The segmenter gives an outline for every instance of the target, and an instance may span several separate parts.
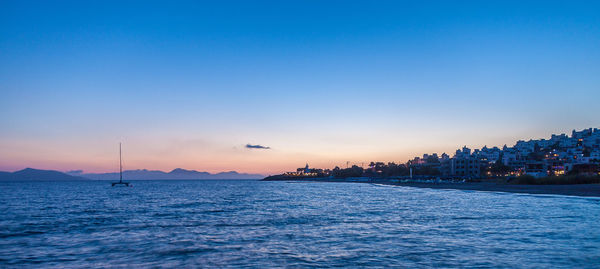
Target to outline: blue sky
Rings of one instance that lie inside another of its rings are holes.
[[[600,126],[600,3],[592,1],[513,1],[297,1],[134,2],[124,1],[2,1],[0,11],[0,171],[32,167],[68,170],[113,171],[117,142],[123,141],[127,168],[171,169],[178,167],[210,171],[235,170],[270,174],[302,166],[306,161],[315,166],[329,167],[350,162],[387,161],[402,162],[413,156],[429,152],[451,152],[460,146],[509,145],[518,139],[538,138],[575,129]],[[268,146],[268,150],[244,148],[247,143]]]

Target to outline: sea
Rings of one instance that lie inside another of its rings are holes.
[[[339,267],[462,268],[600,268],[600,198],[433,189],[377,185],[365,183],[275,182],[233,180],[210,181],[133,181],[133,187],[111,187],[107,181],[53,182],[0,182],[0,268],[205,268]]]

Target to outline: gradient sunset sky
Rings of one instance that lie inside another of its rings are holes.
[[[370,161],[401,162],[424,153],[451,153],[463,144],[471,147],[513,145],[516,140],[549,137],[553,133],[569,133],[573,129],[600,127],[600,1],[269,1],[162,1],[0,1],[0,170],[13,171],[27,167],[62,170],[82,169],[87,172],[111,172],[118,169],[118,142],[123,142],[125,169],[151,169],[170,170],[177,167],[213,172],[230,171],[273,174],[309,165],[326,168]],[[270,149],[246,148],[248,144],[266,146]]]

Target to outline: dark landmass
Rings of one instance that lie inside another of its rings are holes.
[[[215,180],[238,179],[261,179],[265,176],[258,174],[239,173],[235,171],[224,172],[213,174],[206,172],[177,168],[169,172],[166,172],[158,170],[148,170],[146,169],[130,170],[123,171],[123,178],[129,180]],[[84,173],[80,171],[71,171],[70,174],[75,176],[79,176],[95,180],[114,180],[119,178],[119,173]]]
[[[89,180],[82,177],[70,175],[58,171],[50,170],[42,170],[30,168],[27,168],[22,170],[14,172],[0,172],[0,181],[78,181]]]
[[[262,179],[262,181],[286,181],[303,180],[307,180],[326,181],[330,180],[332,179],[328,177],[310,176],[296,176],[276,175],[271,175],[273,176],[268,176]]]

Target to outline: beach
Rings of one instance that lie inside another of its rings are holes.
[[[436,189],[448,189],[465,190],[480,191],[503,192],[517,193],[540,194],[567,195],[574,196],[596,197],[600,197],[600,184],[587,184],[565,185],[522,185],[512,184],[490,183],[472,183],[466,182],[468,183],[381,183],[384,184],[397,185],[401,186]]]
[[[533,194],[542,194],[563,195],[589,197],[600,197],[600,184],[582,184],[560,185],[535,185],[513,184],[498,182],[396,182],[392,180],[384,179],[373,179],[369,180],[365,179],[359,180],[334,179],[324,178],[316,178],[312,179],[304,178],[306,179],[288,180],[276,180],[279,181],[284,181],[305,182],[309,181],[337,183],[341,182],[352,183],[367,183],[400,186],[436,189],[447,189],[496,192],[524,193]]]

